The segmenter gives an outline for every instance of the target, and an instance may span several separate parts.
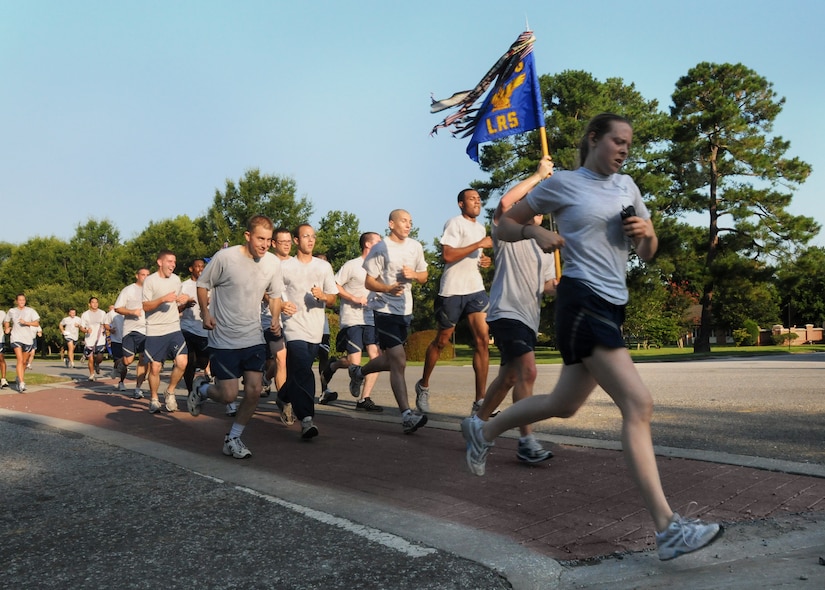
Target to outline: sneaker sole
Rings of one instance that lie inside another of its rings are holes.
[[[542,462],[548,460],[554,456],[552,452],[546,451],[546,455],[539,458],[535,457],[532,457],[518,453],[517,454],[518,460],[527,464],[537,464]]]
[[[231,451],[223,450],[223,454],[229,457],[232,457],[236,459],[241,459],[241,460],[250,458],[252,457],[252,453],[250,452],[244,455],[240,456],[239,456],[235,454]]]
[[[724,527],[720,524],[719,529],[715,535],[708,542],[701,546],[695,548],[691,548],[689,551],[680,552],[669,557],[663,558],[659,557],[660,561],[669,561],[688,554],[708,547],[722,537],[724,531]]]
[[[470,418],[461,421],[461,427],[462,435],[466,444],[465,460],[469,471],[476,476],[484,476],[486,471],[486,465],[479,467],[472,461],[471,452],[471,445],[472,435],[470,431],[471,426],[470,423]]]
[[[411,434],[415,432],[426,424],[428,420],[427,416],[422,414],[422,418],[417,424],[410,428],[404,428],[404,434]]]
[[[198,416],[201,412],[200,401],[200,397],[194,389],[192,392],[190,392],[187,398],[187,406],[189,413],[193,416]]]
[[[287,426],[292,426],[295,422],[295,418],[292,409],[291,403],[282,402],[283,404],[283,409],[280,409],[280,419],[283,424]]]
[[[364,408],[356,406],[356,410],[359,411],[364,411],[374,413],[379,413],[383,412],[383,407],[378,407]]]
[[[318,436],[319,432],[317,427],[313,425],[308,429],[304,432],[302,432],[301,437],[304,440],[309,440]]]

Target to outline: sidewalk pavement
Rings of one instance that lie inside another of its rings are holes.
[[[825,577],[825,471],[819,465],[782,463],[786,473],[748,467],[754,458],[725,458],[726,464],[715,463],[712,454],[692,453],[690,459],[678,457],[677,449],[659,458],[660,475],[671,506],[681,513],[692,511],[705,520],[725,522],[727,532],[713,547],[666,563],[656,559],[652,525],[619,451],[588,446],[580,439],[557,445],[551,436],[539,435],[556,454],[549,462],[531,468],[515,460],[516,439],[502,437],[491,453],[485,478],[472,476],[465,469],[463,440],[459,432],[459,409],[431,415],[427,426],[412,435],[404,435],[389,399],[375,399],[388,405],[383,415],[355,412],[349,395],[328,406],[317,406],[316,422],[321,436],[310,442],[300,441],[298,425],[283,426],[273,399],[263,399],[243,438],[255,456],[242,462],[221,455],[222,440],[231,422],[220,405],[209,402],[197,419],[185,412],[185,394],[177,394],[181,412],[149,415],[147,400],[133,400],[113,391],[112,382],[80,382],[30,388],[26,394],[0,395],[0,419],[41,421],[209,474],[221,460],[219,477],[364,524],[474,561],[502,574],[514,588],[690,588],[821,587]],[[421,517],[422,527],[409,526],[411,512]]]

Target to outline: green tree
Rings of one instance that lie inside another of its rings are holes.
[[[813,247],[800,251],[796,256],[787,258],[780,262],[778,272],[778,283],[777,287],[781,298],[781,318],[792,325],[803,326],[809,323],[819,327],[825,325],[825,248],[819,247]]]
[[[10,307],[17,293],[26,292],[41,284],[57,284],[67,286],[75,279],[70,273],[70,247],[66,242],[55,237],[35,237],[20,245],[12,248],[9,255],[0,266],[1,279],[0,284],[0,296],[3,306]]]
[[[201,258],[213,254],[215,250],[210,251],[201,240],[201,235],[196,224],[186,214],[172,219],[150,222],[146,229],[124,246],[124,253],[120,264],[121,272],[121,287],[134,281],[135,271],[143,265],[152,270],[156,270],[157,254],[165,248],[175,253],[177,260],[176,273],[185,275],[188,266],[194,258]]]
[[[708,222],[704,240],[704,265],[701,289],[701,327],[693,349],[698,352],[709,351],[712,326],[712,314],[716,284],[731,265],[730,260],[719,266],[716,261],[726,253],[754,259],[777,254],[785,243],[804,244],[819,231],[819,225],[811,218],[787,213],[794,188],[806,180],[812,168],[797,158],[785,157],[791,144],[780,137],[769,137],[775,119],[782,109],[784,98],[777,98],[771,83],[743,65],[715,64],[704,62],[693,68],[676,83],[671,111],[674,126],[673,141],[669,154],[673,183],[669,197],[671,214],[707,212]]]
[[[118,229],[108,220],[89,219],[86,223],[77,225],[74,237],[69,241],[69,257],[66,265],[72,283],[80,289],[87,289],[94,293],[99,293],[115,290],[121,282],[117,262],[121,254],[121,245]]]
[[[336,270],[347,261],[361,255],[359,240],[361,234],[358,219],[354,214],[336,210],[327,213],[320,221],[316,230],[317,239],[315,247],[316,252],[325,254],[330,263]]]
[[[262,214],[271,218],[276,226],[284,226],[292,230],[299,224],[308,221],[314,211],[311,203],[306,197],[296,198],[296,184],[294,179],[275,175],[262,174],[259,169],[255,168],[247,171],[237,183],[227,178],[224,192],[216,190],[213,203],[200,223],[203,241],[212,253],[221,248],[224,243],[235,244],[242,242],[248,219],[253,215]]]

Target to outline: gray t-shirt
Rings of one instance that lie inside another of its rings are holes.
[[[370,292],[365,286],[366,271],[363,267],[364,258],[358,257],[348,261],[342,265],[335,277],[335,281],[348,293],[354,297],[369,298]],[[355,304],[340,298],[340,326],[344,328],[354,326],[374,325],[374,314],[368,305]]]
[[[477,293],[484,290],[483,280],[479,268],[480,251],[476,251],[460,260],[446,264],[441,278],[439,294],[444,297]],[[447,245],[454,248],[464,247],[482,240],[486,235],[486,229],[483,224],[465,219],[462,214],[448,220],[445,224],[441,240],[442,245]]]
[[[265,343],[260,320],[261,301],[265,293],[274,298],[281,298],[283,290],[283,283],[280,260],[273,254],[268,252],[260,259],[253,259],[245,253],[245,246],[235,246],[218,251],[210,260],[197,282],[197,287],[210,290],[209,310],[216,323],[215,329],[208,332],[209,347],[223,350],[246,348]]]
[[[180,331],[180,316],[176,300],[162,303],[155,309],[146,313],[146,333],[147,337],[161,336]],[[181,291],[181,281],[177,274],[172,274],[168,277],[163,277],[156,271],[145,279],[142,292],[142,301],[146,302],[155,300],[171,292],[180,295]]]
[[[639,218],[648,219],[650,215],[641,197],[640,191],[629,175],[622,174],[600,175],[582,167],[572,171],[558,171],[542,182],[525,197],[534,212],[552,214],[557,222],[561,236],[565,239],[565,245],[561,252],[565,261],[564,275],[584,281],[596,293],[613,304],[622,305],[628,301],[626,277],[630,240],[625,236],[620,215],[623,207],[633,205]]]
[[[371,293],[370,298],[370,306],[375,311],[397,315],[411,315],[413,311],[413,303],[411,291],[412,281],[404,278],[402,271],[403,266],[409,266],[416,272],[421,272],[427,270],[427,265],[423,252],[423,248],[420,242],[409,238],[400,243],[393,240],[389,237],[385,238],[373,246],[364,261],[363,266],[369,276],[378,277],[386,284],[390,285],[398,282],[404,286],[404,290],[401,295],[395,296],[388,293]]]
[[[139,315],[135,316],[131,315],[125,316],[123,325],[124,335],[134,332],[142,334],[146,334],[146,322],[145,313],[142,308],[142,300],[143,287],[135,282],[121,290],[115,302],[115,308],[140,309]]]
[[[534,240],[528,239],[515,242],[498,241],[496,233],[498,227],[494,224],[492,234],[495,253],[495,273],[490,292],[490,304],[487,315],[487,322],[502,319],[518,320],[538,333],[541,306],[545,283],[555,277],[554,255],[543,252]]]
[[[282,317],[284,338],[288,341],[302,341],[312,343],[320,343],[324,334],[325,304],[323,300],[316,300],[310,290],[315,286],[320,287],[325,294],[337,293],[332,267],[327,261],[314,257],[307,263],[301,262],[296,256],[281,263],[283,275],[285,298],[297,307],[295,315]]]

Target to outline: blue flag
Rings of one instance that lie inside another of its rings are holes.
[[[533,54],[531,51],[521,59],[509,77],[500,81],[487,95],[475,118],[474,131],[466,152],[471,159],[478,162],[478,144],[501,139],[515,134],[527,132],[544,126],[544,117],[541,94],[538,79],[536,74]]]

